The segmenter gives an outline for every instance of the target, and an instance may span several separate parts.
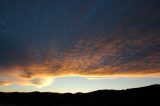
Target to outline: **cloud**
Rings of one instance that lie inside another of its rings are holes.
[[[29,78],[23,77],[16,75],[18,76],[14,76],[10,75],[11,76],[1,76],[0,79],[0,86],[7,86],[13,84],[24,86],[34,86],[39,88],[51,85],[51,84],[54,80],[54,78],[52,77],[42,75],[35,77]]]
[[[48,85],[52,84],[53,80],[53,78],[46,78],[48,77],[43,78],[37,77],[39,78],[35,78],[31,80],[31,83],[36,86],[39,87],[50,86]]]
[[[6,86],[10,84],[10,82],[6,81],[2,81],[4,80],[0,81],[0,86]]]
[[[159,13],[160,9],[157,0],[150,1],[150,0],[140,2],[136,0],[134,1],[126,0],[125,4],[118,1],[115,2],[111,1],[106,2],[102,0],[97,2],[88,3],[84,1],[77,3],[78,1],[73,5],[66,3],[67,2],[62,3],[58,2],[54,3],[46,2],[41,4],[35,5],[36,4],[31,2],[25,3],[23,2],[11,5],[11,2],[4,2],[0,1],[1,16],[0,21],[0,84],[1,86],[13,84],[23,85],[47,86],[52,82],[52,77],[67,76],[73,75],[77,76],[96,77],[145,77],[145,76],[152,77],[160,77],[160,42],[160,29],[159,20],[160,16]]]

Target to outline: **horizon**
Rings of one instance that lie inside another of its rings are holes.
[[[31,1],[23,0],[20,1],[16,0],[0,0],[0,91],[5,92],[30,92],[34,91],[45,92],[69,92],[73,93],[78,92],[88,92],[103,89],[113,89],[117,90],[140,87],[155,84],[160,84],[160,12],[160,0],[154,0],[94,0],[35,0]]]
[[[23,92],[19,91],[11,92],[1,92],[0,90],[0,93],[49,93],[53,94],[51,93],[56,94],[69,94],[67,93],[72,94],[76,94],[80,93],[84,94],[89,93],[100,91],[121,91],[128,90],[139,89],[151,87],[156,86],[160,86],[160,84],[151,84],[153,85],[148,85],[144,86],[131,88],[123,89],[100,89],[92,91],[86,92],[51,92],[43,91],[45,92],[41,91],[37,91]]]
[[[75,93],[80,92],[85,93],[100,90],[122,90],[136,88],[148,86],[153,85],[160,84],[159,82],[160,82],[159,78],[120,78],[108,79],[104,78],[94,79],[89,79],[84,77],[80,77],[72,76],[73,77],[67,76],[69,77],[61,77],[55,82],[53,81],[50,85],[42,87],[30,86],[25,86],[13,84],[14,85],[4,86],[0,87],[0,91],[5,92],[32,92],[36,91],[41,92],[47,92],[64,93]],[[123,85],[123,86],[121,85],[122,83]],[[140,82],[137,82],[138,81]]]

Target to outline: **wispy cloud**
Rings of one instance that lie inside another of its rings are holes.
[[[160,16],[159,13],[160,9],[157,0],[150,1],[148,0],[141,2],[126,0],[125,4],[118,2],[100,0],[89,3],[84,0],[80,4],[78,1],[73,3],[75,6],[69,3],[63,2],[50,3],[49,1],[37,5],[33,2],[23,3],[23,2],[11,5],[11,2],[5,2],[1,1],[0,6],[1,11],[0,26],[0,84],[1,86],[13,84],[26,85],[44,86],[50,84],[53,77],[74,75],[90,77],[94,76],[99,77],[111,76],[118,77],[136,77],[153,76],[160,77],[160,29],[159,20]]]

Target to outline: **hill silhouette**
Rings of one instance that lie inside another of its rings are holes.
[[[68,93],[61,94],[59,93],[52,93],[46,92],[44,93],[40,92],[20,93],[16,92],[12,93],[8,93],[0,92],[0,106],[44,106],[75,106],[94,105],[98,105],[96,106],[102,105],[102,104],[107,106],[118,105],[143,105],[150,104],[155,105],[153,104],[160,105],[160,101],[159,103],[160,97],[160,85],[152,85],[150,86],[143,87],[130,89],[124,90],[100,90],[87,93],[74,93],[76,94]]]

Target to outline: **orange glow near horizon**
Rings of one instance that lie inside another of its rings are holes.
[[[76,68],[77,68],[76,66],[75,69],[73,69],[69,71],[65,70],[65,67],[60,68],[59,71],[52,69],[48,66],[46,66],[40,65],[42,66],[34,65],[30,65],[32,66],[23,67],[17,66],[13,68],[1,72],[1,74],[5,79],[0,81],[0,85],[3,86],[7,86],[11,84],[23,85],[27,86],[28,85],[40,87],[47,86],[51,84],[54,79],[60,77],[64,77],[73,76],[82,77],[93,80],[94,79],[108,79],[124,77],[124,78],[145,77],[160,77],[160,73],[157,71],[151,70],[145,71],[147,70],[142,71],[138,71],[122,72],[115,71],[114,68],[107,71],[106,72],[105,68],[90,70],[83,70],[79,69],[77,72]]]

